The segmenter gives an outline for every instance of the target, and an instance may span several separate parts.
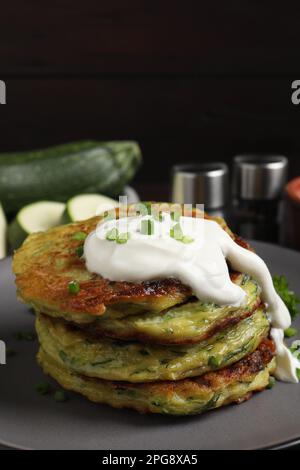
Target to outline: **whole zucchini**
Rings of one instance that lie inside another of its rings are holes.
[[[75,194],[82,193],[100,193],[116,198],[134,175],[141,161],[141,152],[138,144],[133,141],[114,141],[110,142],[80,141],[38,151],[0,154],[0,199],[6,212],[15,212],[28,203],[40,200],[66,201]]]

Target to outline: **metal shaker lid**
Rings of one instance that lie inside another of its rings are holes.
[[[268,154],[245,154],[234,157],[234,197],[247,200],[270,200],[279,198],[282,194],[287,178],[288,160],[285,156]]]
[[[192,164],[175,165],[172,170],[172,201],[176,203],[197,204],[205,204],[205,209],[215,209],[223,207],[227,203],[228,189],[228,168],[226,164],[219,162],[214,163]]]

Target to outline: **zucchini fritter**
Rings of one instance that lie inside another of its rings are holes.
[[[246,275],[238,275],[232,280],[243,288],[247,295],[247,302],[244,307],[221,306],[211,303],[205,303],[198,300],[191,301],[171,308],[161,312],[150,312],[142,314],[122,316],[109,307],[103,316],[98,318],[93,322],[82,326],[83,330],[95,338],[108,337],[125,340],[137,340],[150,343],[165,344],[187,344],[199,342],[212,336],[219,331],[234,325],[254,312],[261,303],[259,295],[260,291],[258,284]]]
[[[190,299],[192,295],[191,289],[175,279],[166,279],[139,283],[121,282],[112,282],[86,270],[84,260],[77,255],[76,250],[84,242],[76,240],[76,235],[79,231],[87,235],[96,228],[102,217],[95,217],[82,222],[56,227],[47,231],[31,234],[15,254],[13,261],[13,270],[16,276],[16,283],[19,297],[26,303],[37,310],[52,315],[59,315],[77,323],[91,322],[97,317],[103,315],[107,307],[110,306],[121,315],[138,314],[151,311],[160,312]],[[76,296],[69,292],[68,283],[73,280],[80,282],[80,291]],[[215,220],[233,237],[223,219]],[[236,242],[248,248],[237,236]]]
[[[112,282],[86,270],[84,260],[80,254],[85,236],[95,229],[103,217],[96,217],[82,222],[57,227],[46,232],[31,234],[14,256],[13,265],[19,297],[37,311],[36,328],[40,344],[38,360],[45,372],[57,380],[63,387],[80,393],[93,401],[112,405],[118,408],[129,407],[139,411],[175,415],[196,414],[234,402],[240,402],[249,398],[252,392],[265,388],[275,367],[274,344],[268,337],[270,326],[260,298],[260,289],[257,283],[246,274],[229,271],[232,281],[240,285],[247,294],[246,304],[241,307],[221,306],[195,299],[190,288],[174,278],[137,283],[125,282]],[[246,249],[251,249],[244,241],[232,234],[223,219],[214,219],[235,241]],[[69,281],[77,281],[80,287],[77,293],[69,292]]]
[[[80,393],[93,402],[104,403],[117,408],[132,408],[143,413],[147,412],[174,415],[187,415],[198,414],[233,402],[240,403],[250,398],[253,392],[263,390],[268,384],[270,374],[275,370],[274,347],[273,342],[267,339],[260,344],[257,350],[238,362],[222,370],[208,373],[199,377],[172,382],[165,382],[138,384],[123,382],[115,382],[92,378],[77,374],[61,363],[56,362],[41,349],[38,354],[38,360],[44,371],[55,379],[64,388]]]
[[[41,315],[37,315],[36,328],[40,343],[44,351],[57,362],[70,368],[74,371],[88,376],[110,380],[116,380],[134,382],[145,382],[167,380],[178,380],[183,378],[201,375],[209,371],[225,367],[239,360],[255,350],[268,334],[269,330],[269,323],[262,307],[251,316],[244,319],[234,326],[221,331],[212,337],[199,343],[182,346],[165,346],[145,344],[134,342],[125,342],[108,339],[94,339],[84,332],[74,328],[66,322]]]

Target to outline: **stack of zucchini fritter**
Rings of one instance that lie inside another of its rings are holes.
[[[106,403],[116,407],[127,407],[146,412],[180,415],[195,414],[233,402],[240,402],[250,397],[252,392],[265,388],[269,382],[269,376],[275,368],[274,345],[268,337],[270,327],[260,297],[260,289],[256,282],[245,274],[231,273],[231,279],[247,292],[247,305],[243,307],[224,307],[197,300],[188,287],[173,279],[147,282],[136,284],[125,282],[112,282],[87,271],[82,256],[82,247],[86,235],[96,228],[99,218],[94,218],[86,221],[54,228],[47,232],[30,235],[21,248],[15,253],[13,266],[19,295],[25,302],[37,311],[36,326],[40,344],[38,360],[45,372],[52,376],[65,388],[79,392],[95,402]],[[219,221],[227,231],[224,221]]]

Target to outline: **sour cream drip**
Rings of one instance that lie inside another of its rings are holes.
[[[190,243],[184,243],[170,236],[170,232],[178,222],[173,221],[169,213],[162,213],[162,221],[155,220],[149,216],[128,217],[104,222],[86,238],[84,249],[84,254],[87,269],[113,281],[137,282],[168,278],[175,278],[191,288],[196,297],[203,301],[212,302],[222,305],[242,306],[245,302],[245,292],[231,281],[226,261],[230,262],[233,269],[246,273],[256,279],[262,290],[261,297],[267,305],[268,316],[272,327],[271,334],[276,346],[277,354],[276,378],[286,381],[298,382],[296,369],[300,367],[300,363],[283,343],[283,332],[291,323],[289,311],[274,289],[271,275],[264,261],[256,254],[239,246],[216,222],[202,218],[180,217],[179,223],[185,236],[190,238]],[[118,229],[118,233],[129,233],[129,241],[121,244],[107,240],[106,236],[113,229]],[[146,235],[141,232],[141,223],[150,219],[153,226],[153,235]]]

